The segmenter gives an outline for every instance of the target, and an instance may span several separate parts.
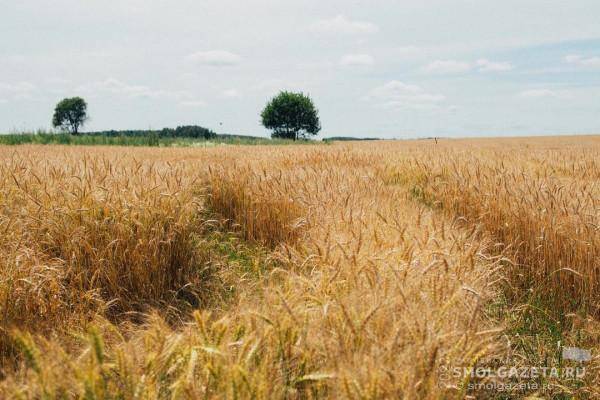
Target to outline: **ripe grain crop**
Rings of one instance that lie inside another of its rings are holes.
[[[546,336],[549,319],[518,311],[535,307],[548,315],[563,316],[559,339],[600,351],[596,310],[598,275],[598,137],[486,140],[343,143],[326,146],[230,146],[202,149],[103,148],[26,146],[0,148],[0,227],[4,265],[0,277],[2,368],[1,396],[27,398],[423,398],[494,398],[508,395],[468,388],[474,377],[441,373],[453,367],[474,367],[489,359],[504,360],[509,352],[525,364],[533,348],[538,362],[558,362],[555,338]],[[552,378],[542,395],[598,396],[598,377],[593,372],[574,382]],[[547,302],[534,303],[529,293],[552,293]],[[588,366],[597,372],[597,359]]]
[[[518,151],[510,146],[489,148],[476,153],[448,151],[413,158],[401,164],[394,164],[388,171],[390,179],[397,179],[411,170],[411,178],[404,183],[411,185],[412,194],[421,201],[443,209],[449,215],[464,217],[475,223],[482,224],[497,242],[499,247],[514,260],[512,267],[506,269],[511,295],[520,296],[534,289],[536,296],[541,297],[555,310],[564,314],[582,309],[594,315],[600,313],[600,156],[597,148],[583,144],[574,148],[538,152],[534,150]]]

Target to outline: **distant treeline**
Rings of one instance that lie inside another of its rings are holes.
[[[86,135],[95,136],[120,137],[147,137],[156,136],[160,138],[195,138],[212,139],[217,138],[217,134],[210,129],[194,125],[188,126],[179,126],[176,128],[164,128],[160,130],[113,130],[90,132],[85,133]]]
[[[41,130],[34,133],[22,133],[0,134],[0,145],[44,144],[71,145],[93,145],[140,146],[180,147],[197,146],[205,147],[224,144],[231,145],[277,145],[300,144],[316,144],[325,143],[312,140],[304,140],[292,141],[284,139],[275,139],[253,136],[219,134],[208,139],[204,137],[166,136],[159,136],[162,131],[144,130],[114,131],[83,133],[76,135],[68,133],[49,133]]]

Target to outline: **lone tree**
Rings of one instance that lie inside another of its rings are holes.
[[[83,126],[85,122],[88,118],[87,113],[87,105],[84,99],[77,97],[66,98],[59,102],[56,107],[54,112],[53,121],[52,119],[53,126],[69,132],[74,135],[79,135],[79,128]]]
[[[295,93],[282,91],[267,104],[261,114],[262,123],[266,128],[271,129],[273,138],[283,138],[296,140],[299,138],[305,138],[311,135],[316,135],[321,129],[318,112],[310,98],[302,93]]]

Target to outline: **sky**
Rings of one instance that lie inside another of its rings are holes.
[[[54,105],[64,97],[81,96],[87,100],[90,119],[84,130],[157,129],[189,124],[202,125],[222,133],[268,136],[269,132],[261,126],[259,114],[265,103],[282,89],[309,93],[319,110],[323,129],[318,137],[343,136],[389,138],[499,136],[600,133],[600,1],[596,0],[274,0],[52,0],[0,0],[0,133],[50,128]]]

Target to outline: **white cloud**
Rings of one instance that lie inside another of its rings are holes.
[[[485,59],[480,59],[475,62],[479,71],[484,72],[499,72],[512,70],[514,68],[512,64],[507,62],[495,62]]]
[[[64,86],[70,84],[71,82],[70,80],[60,77],[51,77],[45,79],[46,83],[50,85],[60,86]]]
[[[345,66],[369,66],[374,64],[374,58],[367,54],[348,54],[343,56],[340,60],[340,65]]]
[[[107,94],[118,95],[131,98],[152,98],[156,99],[160,98],[179,99],[189,97],[188,93],[181,91],[156,90],[144,85],[131,85],[111,77],[102,81],[94,82],[80,86],[75,89],[76,92],[81,92],[93,96],[100,94]]]
[[[4,83],[0,82],[0,95],[12,98],[13,99],[31,99],[36,91],[37,91],[37,87],[33,84],[29,82],[23,81],[24,82],[10,83]]]
[[[555,98],[560,96],[559,95],[558,93],[552,90],[546,89],[533,89],[529,90],[526,90],[519,93],[519,96],[525,98],[538,98],[551,97]]]
[[[336,64],[330,61],[323,60],[321,61],[315,61],[301,62],[295,65],[298,70],[308,71],[321,70],[325,70],[333,68]]]
[[[202,65],[215,66],[217,67],[222,66],[230,66],[237,65],[241,62],[242,58],[238,55],[234,53],[228,51],[222,50],[214,50],[210,51],[202,51],[193,53],[187,56],[188,60],[194,63]]]
[[[432,62],[423,68],[424,72],[435,74],[446,74],[461,73],[469,71],[471,69],[471,65],[466,62],[457,61],[453,60],[437,60]]]
[[[405,58],[412,58],[419,55],[423,53],[424,50],[422,48],[415,46],[403,46],[401,47],[395,48],[391,50],[391,54],[397,55],[398,57]]]
[[[513,65],[507,62],[496,62],[485,59],[479,59],[473,63],[465,61],[449,60],[437,60],[432,62],[425,66],[422,70],[427,73],[436,74],[453,74],[469,72],[469,71],[474,70],[481,72],[499,72],[513,70]]]
[[[349,19],[343,15],[339,15],[331,19],[327,19],[318,21],[312,25],[311,24],[310,30],[314,32],[321,33],[346,34],[369,34],[379,32],[379,27],[371,22],[361,21],[354,21]]]
[[[206,105],[206,103],[204,101],[200,100],[190,100],[186,101],[182,101],[178,103],[181,105],[187,107],[192,107],[196,108],[205,107]]]
[[[374,102],[379,106],[386,108],[429,108],[434,107],[439,103],[444,101],[445,97],[440,94],[429,93],[419,86],[405,83],[395,80],[393,80],[381,86],[374,88],[365,99]]]
[[[258,82],[250,87],[251,90],[261,94],[270,96],[274,95],[283,90],[291,91],[310,92],[313,87],[313,85],[306,81],[276,78],[270,78]]]
[[[226,90],[225,90],[221,93],[222,97],[226,98],[235,99],[240,98],[243,96],[242,95],[238,90],[234,89],[228,89]]]
[[[565,61],[570,64],[573,64],[582,67],[596,68],[600,68],[600,57],[592,57],[586,58],[579,55],[569,55],[565,57]]]

